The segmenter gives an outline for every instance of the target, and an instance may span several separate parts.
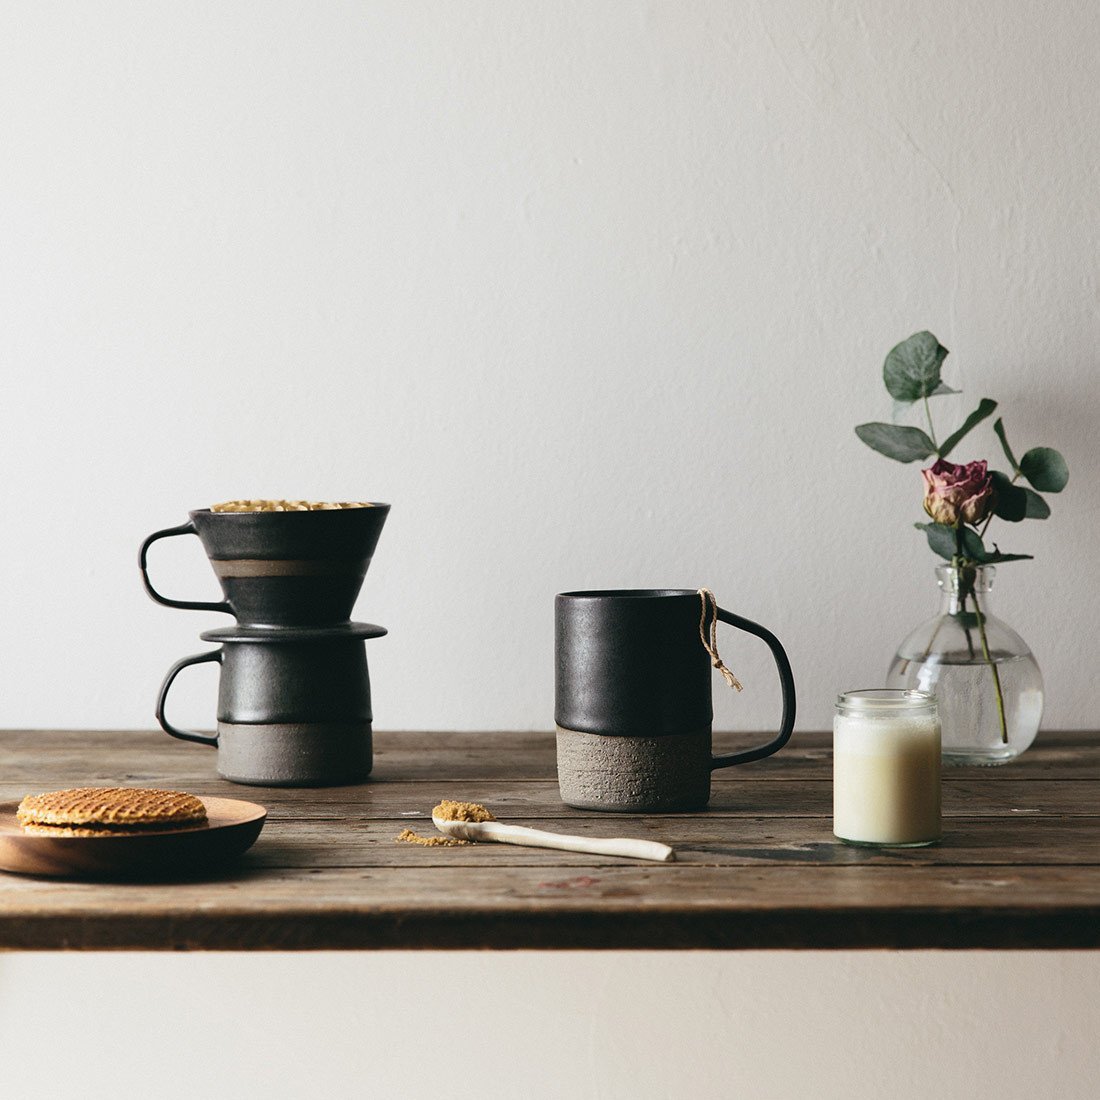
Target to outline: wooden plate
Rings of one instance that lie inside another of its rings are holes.
[[[17,802],[0,803],[0,870],[24,874],[64,877],[130,877],[163,878],[191,876],[242,854],[256,841],[266,819],[266,809],[258,804],[232,799],[212,797],[202,799],[209,819],[205,827],[126,836],[62,837],[25,833],[16,818]]]

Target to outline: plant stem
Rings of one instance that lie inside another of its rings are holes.
[[[972,660],[975,655],[973,640],[970,628],[966,620],[966,602],[968,597],[973,591],[973,569],[961,564],[957,565],[959,605],[961,609],[960,621],[966,640],[968,651],[968,655]]]
[[[969,657],[973,660],[974,654],[973,640],[969,627],[966,622],[966,599],[972,593],[976,575],[974,567],[968,562],[963,553],[961,524],[955,527],[956,549],[956,555],[951,561],[957,572],[959,604],[962,612],[961,623],[966,639]]]
[[[971,592],[981,639],[983,656],[985,660],[990,666],[994,681],[1001,732],[1001,739],[1003,744],[1008,745],[1008,735],[1002,686],[998,668],[996,662],[992,659],[989,651],[985,627],[985,618],[981,611],[975,590]]]
[[[923,395],[923,402],[929,429],[930,437],[938,453],[938,444],[936,440],[927,394]]]
[[[931,653],[932,648],[941,629],[943,624],[942,618],[939,618],[928,642],[922,658],[922,662],[928,658]]]

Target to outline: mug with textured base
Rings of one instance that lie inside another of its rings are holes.
[[[188,523],[154,532],[143,541],[138,559],[146,591],[154,601],[173,608],[220,611],[234,614],[241,623],[255,625],[328,625],[348,622],[391,505],[374,503],[359,507],[327,510],[230,512],[201,509],[189,513]],[[148,575],[148,551],[156,540],[187,534],[199,536],[226,598],[217,602],[180,600],[164,596],[155,589]]]
[[[764,627],[717,607],[708,590],[608,590],[563,593],[556,596],[556,678],[555,707],[559,788],[564,803],[578,808],[626,812],[667,812],[702,809],[709,801],[711,771],[772,755],[788,741],[795,719],[795,691],[789,662],[779,640]],[[764,746],[718,756],[712,756],[711,665],[725,670],[707,636],[719,620],[761,638],[771,649],[781,683],[783,711],[778,735]]]
[[[352,623],[328,629],[235,627],[203,632],[202,639],[221,643],[220,648],[180,659],[167,673],[157,698],[156,717],[163,729],[173,737],[218,748],[218,774],[234,782],[267,786],[318,786],[352,784],[366,779],[372,768],[371,694],[364,639],[382,636],[387,630],[370,624]],[[221,665],[216,734],[179,729],[169,721],[164,710],[169,690],[179,673],[187,667],[209,662]]]

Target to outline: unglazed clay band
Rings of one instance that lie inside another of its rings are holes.
[[[221,578],[251,578],[274,577],[332,576],[364,577],[367,565],[359,560],[352,561],[338,560],[281,560],[249,559],[215,560],[211,561],[216,575]]]
[[[557,726],[557,758],[559,787],[562,799],[568,805],[578,808],[622,812],[674,812],[703,808],[709,799],[711,763],[711,728],[684,733],[655,736],[603,735],[580,732]]]
[[[362,781],[370,774],[372,763],[372,742],[371,721],[358,722],[245,724],[218,722],[218,772],[228,780],[250,784],[281,786],[309,786],[348,784]]]

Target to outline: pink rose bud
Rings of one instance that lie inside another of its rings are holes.
[[[924,509],[934,522],[949,526],[956,526],[961,522],[976,526],[989,515],[993,502],[993,486],[985,460],[959,465],[940,459],[929,469],[921,471],[925,484]]]

